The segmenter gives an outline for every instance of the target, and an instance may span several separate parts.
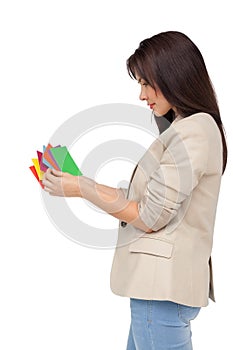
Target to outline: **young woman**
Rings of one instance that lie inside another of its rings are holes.
[[[227,156],[227,149],[222,122],[214,91],[202,55],[194,43],[185,35],[179,32],[170,31],[158,34],[141,42],[134,54],[126,61],[129,75],[137,80],[141,88],[140,97],[152,110],[157,120],[164,117],[172,123],[152,144],[137,164],[133,174],[127,191],[102,185],[85,176],[77,177],[53,170],[47,170],[43,181],[46,191],[53,195],[83,197],[120,220],[118,242],[113,262],[111,276],[111,290],[116,294],[130,298],[131,314],[131,322],[127,350],[192,350],[190,321],[198,315],[200,308],[207,305],[209,297],[214,301],[211,261],[211,255],[215,218],[221,178],[226,166]]]

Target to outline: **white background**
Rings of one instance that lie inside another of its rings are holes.
[[[46,214],[41,199],[40,189],[28,168],[35,153],[64,121],[82,110],[101,104],[121,102],[142,105],[138,98],[138,85],[127,76],[125,61],[143,39],[165,30],[177,30],[185,32],[198,46],[202,52],[217,93],[224,123],[228,136],[228,146],[232,149],[232,35],[232,24],[230,1],[124,1],[77,1],[65,0],[15,1],[9,0],[1,3],[0,9],[1,61],[0,70],[1,100],[0,104],[1,126],[1,201],[0,284],[0,346],[2,350],[17,349],[32,350],[102,349],[125,350],[130,319],[128,299],[112,295],[108,282],[114,250],[99,250],[86,248],[73,242],[57,231]],[[230,153],[228,169],[223,178],[216,221],[213,254],[217,303],[210,303],[193,323],[193,337],[194,349],[233,349],[231,312],[233,307],[232,294],[232,239],[231,210],[232,182],[230,178],[232,170],[232,157]]]

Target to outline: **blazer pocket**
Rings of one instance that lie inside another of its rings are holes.
[[[129,247],[129,251],[132,253],[140,253],[153,255],[167,258],[171,258],[173,250],[173,246],[174,246],[173,242],[167,240],[156,238],[145,237],[141,237],[136,241],[130,244]]]

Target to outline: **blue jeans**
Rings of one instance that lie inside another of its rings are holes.
[[[145,300],[130,298],[131,318],[131,323],[128,340],[127,350],[192,350],[191,333],[190,321],[194,319],[198,314],[201,308],[197,307],[191,307],[167,301]]]

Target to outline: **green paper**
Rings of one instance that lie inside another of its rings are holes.
[[[50,151],[52,154],[55,160],[60,168],[62,172],[66,172],[76,176],[78,176],[82,175],[82,173],[74,161],[69,152],[66,146],[61,147],[51,148]]]

